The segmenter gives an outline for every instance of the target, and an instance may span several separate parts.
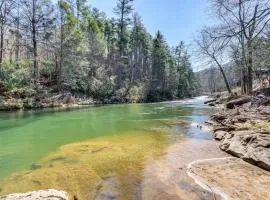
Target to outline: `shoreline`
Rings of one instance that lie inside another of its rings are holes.
[[[139,104],[143,103],[147,104],[160,103],[172,102],[177,101],[181,101],[185,102],[185,101],[194,99],[195,97],[180,99],[175,99],[164,101],[148,102],[141,100],[134,102],[128,99],[124,98],[117,97],[113,97],[110,99],[106,99],[102,101],[96,100],[91,99],[93,98],[77,98],[69,94],[58,94],[60,95],[53,96],[49,98],[38,101],[34,101],[34,102],[30,99],[12,98],[8,98],[4,100],[0,98],[0,113],[10,112],[23,111],[27,111],[31,110],[36,111],[46,109],[72,109],[89,107],[94,106],[116,105],[135,104]],[[32,101],[30,103],[27,101]]]
[[[213,198],[216,199],[216,195],[225,200],[232,199],[241,199],[243,195],[251,199],[261,199],[268,200],[270,196],[266,191],[270,190],[270,139],[270,129],[267,128],[270,124],[270,108],[269,99],[263,96],[259,97],[233,97],[232,99],[224,97],[220,97],[206,101],[205,104],[207,104],[215,109],[215,113],[209,116],[209,120],[202,124],[193,124],[202,130],[208,131],[212,135],[214,140],[219,142],[219,149],[231,156],[229,157],[197,160],[188,164],[187,169],[187,173],[194,181],[197,184],[207,191],[213,193]],[[234,177],[238,177],[239,181],[234,181]],[[257,187],[256,191],[252,190]]]
[[[266,155],[270,155],[270,100],[266,97],[262,97],[267,99],[267,103],[261,104],[259,103],[265,101],[256,97],[247,97],[234,97],[234,99],[217,104],[218,106],[216,112],[210,116],[203,126],[207,126],[211,130],[214,139],[220,142],[220,149],[235,157],[237,157],[249,163],[257,166],[267,171],[270,171],[270,157]],[[221,97],[210,102],[211,105],[214,102],[218,102]]]
[[[207,162],[212,163],[213,161],[222,160],[227,160],[233,158],[231,157],[224,157],[222,158],[216,158],[197,160],[192,162],[187,165],[187,173],[195,182],[197,184],[205,190],[211,193],[213,193],[215,200],[215,195],[219,195],[222,199],[227,200],[229,200],[230,199],[227,194],[224,193],[221,188],[220,188],[213,186],[206,181],[206,180],[202,178],[192,170],[193,166],[198,164]]]
[[[266,191],[270,191],[270,156],[270,129],[267,128],[270,123],[269,116],[270,112],[270,104],[266,103],[262,105],[258,102],[249,97],[243,97],[224,100],[218,101],[224,96],[204,102],[215,109],[215,113],[209,116],[209,120],[202,124],[195,124],[197,127],[210,133],[215,141],[219,142],[219,149],[231,156],[229,157],[197,160],[188,164],[187,169],[187,173],[194,181],[197,184],[207,191],[213,193],[213,198],[216,199],[216,195],[225,200],[232,199],[242,199],[243,195],[251,199],[259,199],[268,200],[270,196]],[[235,177],[240,180],[234,181]],[[252,190],[257,187],[256,191]]]
[[[199,185],[206,190],[213,193],[214,199],[218,196],[225,200],[239,200],[245,197],[248,199],[254,199],[267,200],[270,198],[270,194],[267,192],[270,188],[270,181],[269,179],[270,173],[262,169],[248,163],[244,161],[239,158],[231,157],[226,157],[222,158],[199,160],[189,163],[187,171],[188,175]],[[256,188],[256,191],[253,189]]]
[[[142,191],[143,199],[156,199],[158,194],[162,196],[166,199],[168,190],[175,199],[185,197],[188,199],[196,199],[196,197],[202,197],[206,195],[210,198],[217,199],[242,199],[240,197],[246,196],[250,199],[257,199],[268,200],[270,197],[265,191],[269,191],[270,187],[270,173],[262,169],[243,161],[242,158],[236,158],[228,155],[228,152],[218,147],[221,140],[203,140],[193,141],[185,140],[171,145],[165,150],[165,154],[159,159],[149,163],[146,167],[146,173],[141,187]],[[190,123],[190,127],[197,127],[201,131],[213,136],[215,139],[214,129],[218,127],[209,125],[209,121],[203,125],[195,122]],[[107,182],[104,182],[104,189],[100,192],[106,192]],[[115,182],[114,178],[107,181],[109,185]],[[223,111],[220,105],[216,111],[219,113]],[[155,185],[154,189],[150,189],[148,185]],[[254,192],[253,189],[258,187],[258,192]],[[238,177],[236,182],[234,177]],[[32,194],[40,191],[34,191]]]

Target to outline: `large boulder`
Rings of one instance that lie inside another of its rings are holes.
[[[230,133],[226,134],[226,135],[220,147],[223,150],[237,157],[241,158],[246,161],[258,166],[266,170],[270,171],[270,134],[265,132],[243,131],[237,131]]]
[[[53,189],[48,189],[50,190],[45,190],[37,191],[26,193],[18,193],[0,197],[0,200],[69,200],[68,194],[66,192],[62,191],[58,191]]]

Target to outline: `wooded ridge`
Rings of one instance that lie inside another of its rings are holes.
[[[0,36],[1,40],[0,65],[0,74],[1,80],[0,87],[2,99],[15,98],[30,99],[35,102],[62,93],[71,93],[75,96],[103,101],[113,98],[124,98],[131,102],[139,102],[143,101],[150,102],[194,96],[197,92],[198,85],[191,67],[190,57],[185,44],[181,41],[177,47],[169,47],[164,37],[159,30],[153,38],[143,24],[139,14],[134,11],[133,0],[118,0],[114,10],[116,18],[108,18],[102,11],[91,7],[86,0],[60,0],[56,1],[42,0],[2,0],[0,6]]]

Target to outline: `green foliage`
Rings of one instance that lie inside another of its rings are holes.
[[[113,77],[109,78],[107,77],[103,77],[106,78],[102,80],[94,78],[88,86],[88,94],[94,98],[101,100],[104,100],[105,98],[109,98],[113,96],[114,96],[115,92],[115,78]]]
[[[10,62],[10,60],[5,60],[3,64],[3,82],[6,87],[11,90],[15,88],[25,87],[26,86],[30,86],[32,79],[31,81],[30,62],[29,60],[23,60],[18,63]]]
[[[146,91],[145,89],[146,87],[144,83],[140,83],[142,84],[132,86],[129,92],[128,98],[129,98],[132,103],[141,102],[144,98]]]
[[[187,51],[183,41],[178,47],[170,49],[165,39],[159,30],[154,39],[143,24],[139,15],[133,12],[133,0],[118,0],[115,11],[117,19],[109,19],[98,9],[89,7],[86,0],[58,0],[55,11],[47,8],[54,6],[48,1],[42,8],[41,14],[52,20],[54,25],[40,22],[38,24],[37,54],[38,62],[39,84],[35,84],[34,91],[46,95],[46,91],[71,92],[77,94],[86,95],[99,100],[109,99],[113,97],[128,98],[131,102],[152,101],[158,101],[179,98],[189,97],[195,94],[197,83],[193,74]],[[22,45],[18,42],[18,46],[21,53],[17,60],[5,60],[3,64],[4,77],[3,82],[8,89],[15,90],[33,85],[33,52],[32,43],[27,41]],[[26,38],[32,41],[30,31],[21,32],[20,27],[16,30],[12,30],[14,38],[20,41]],[[26,24],[27,20],[22,18],[22,24]]]

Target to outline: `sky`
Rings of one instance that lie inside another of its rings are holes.
[[[208,24],[210,20],[209,16],[207,13],[207,0],[135,0],[135,10],[142,18],[144,24],[149,32],[153,35],[159,30],[162,32],[168,42],[169,45],[174,46],[178,44],[182,39],[188,46],[192,43],[194,36],[199,29],[204,25]],[[114,17],[113,9],[115,6],[117,0],[89,0],[89,3],[93,6],[98,8],[107,14],[108,17]]]

